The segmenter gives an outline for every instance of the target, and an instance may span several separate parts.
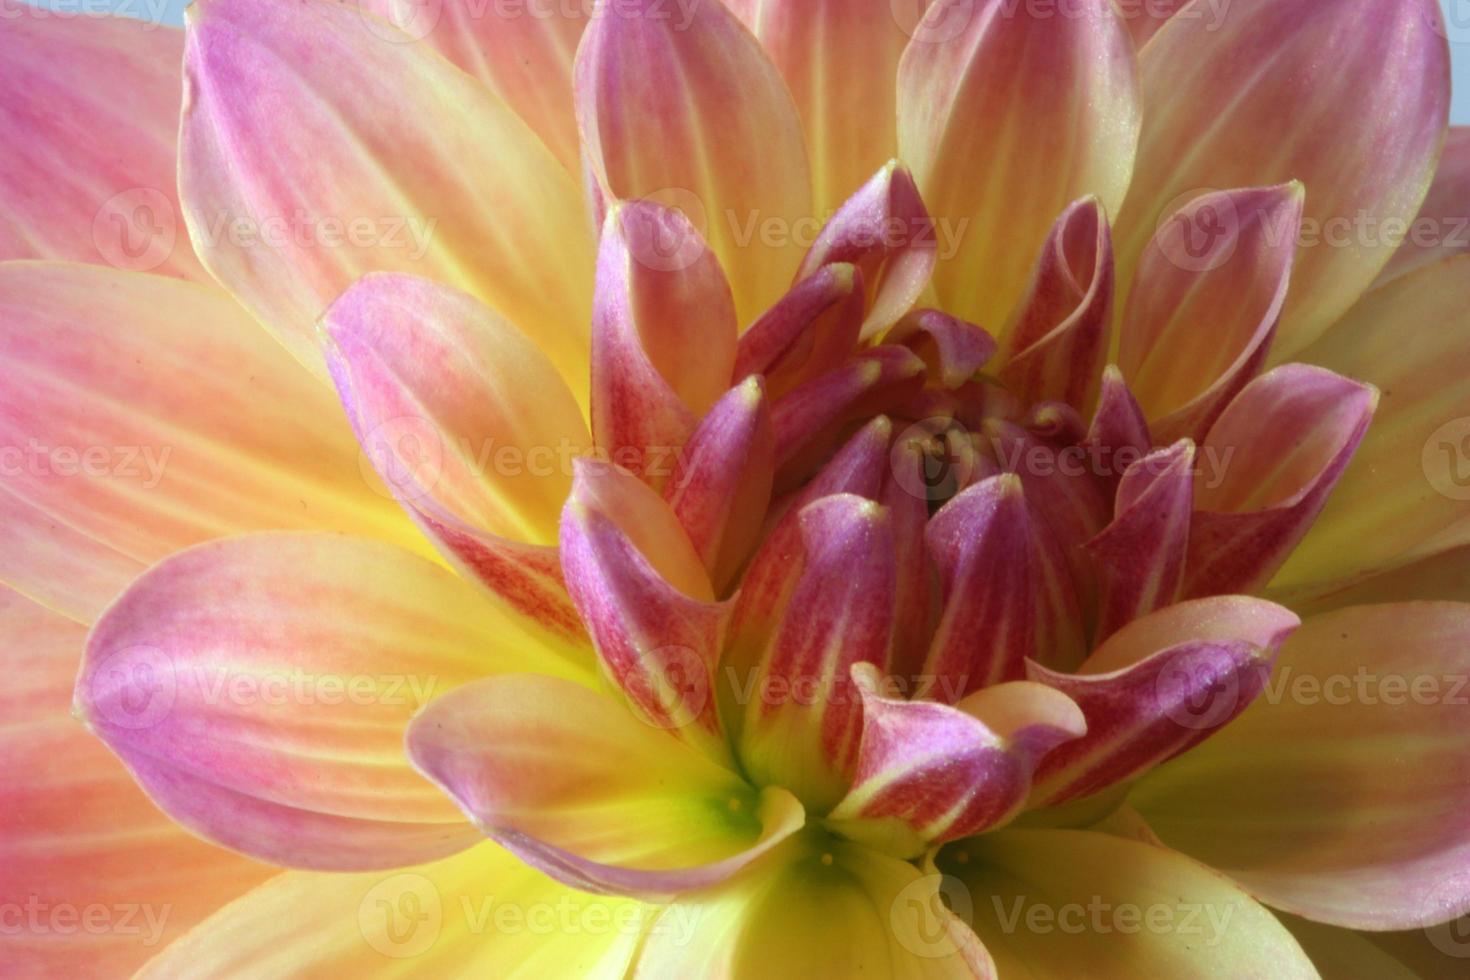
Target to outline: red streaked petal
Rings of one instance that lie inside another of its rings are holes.
[[[1141,408],[1131,393],[1121,372],[1115,365],[1104,368],[1097,406],[1082,445],[1089,455],[1098,460],[1099,478],[1113,491],[1130,465],[1147,455],[1154,443]]]
[[[1286,298],[1299,237],[1305,191],[1299,182],[1280,186],[1210,193],[1194,199],[1166,218],[1139,261],[1122,326],[1119,363],[1159,442],[1182,438],[1202,439],[1218,415],[1265,361]]]
[[[957,697],[990,685],[1024,677],[1026,659],[1041,656],[1066,661],[1077,655],[1083,644],[1078,625],[1080,614],[1068,571],[1048,532],[1029,507],[1019,479],[1012,474],[982,480],[948,502],[930,522],[926,534],[929,551],[939,571],[943,608],[924,671],[940,679],[950,696]]]
[[[728,388],[735,361],[738,326],[730,288],[718,261],[683,214],[648,201],[614,205],[604,221],[594,297],[592,364],[592,427],[598,446],[652,484],[661,485],[669,474],[648,472],[656,453],[664,456],[682,447],[700,419]]]
[[[864,312],[865,292],[860,271],[848,263],[830,263],[797,283],[740,337],[734,376],[738,382],[757,372],[764,375],[773,399],[779,398],[800,385],[841,365],[857,347]]]
[[[887,329],[914,305],[926,288],[935,263],[937,244],[933,220],[925,209],[911,174],[896,161],[890,161],[852,195],[825,225],[803,261],[797,277],[806,278],[828,263],[838,262],[851,263],[861,272],[869,297],[868,311],[861,328],[862,337],[874,337]]]
[[[1168,213],[1207,190],[1300,180],[1307,188],[1304,238],[1275,344],[1277,360],[1293,357],[1347,310],[1387,263],[1398,241],[1382,231],[1386,223],[1411,221],[1428,188],[1445,130],[1450,95],[1448,46],[1438,4],[1429,0],[1235,0],[1225,16],[1210,16],[1207,3],[1194,3],[1170,19],[1138,55],[1143,124],[1130,196],[1114,224],[1121,280],[1129,283],[1138,259]],[[1282,106],[1293,106],[1294,126],[1281,128]]]
[[[574,68],[578,123],[596,192],[610,199],[650,198],[681,208],[708,242],[730,279],[741,325],[751,323],[784,293],[801,258],[796,223],[811,211],[810,181],[799,117],[787,87],[755,39],[722,3],[695,3],[677,20],[659,0],[630,0],[614,16],[596,17],[585,33]],[[761,226],[772,221],[778,234],[762,236]]]
[[[384,544],[327,534],[261,534],[201,545],[152,567],[110,608],[91,633],[75,696],[78,709],[161,807],[195,834],[274,863],[333,870],[386,868],[447,855],[473,844],[478,835],[408,764],[401,740],[409,718],[421,704],[461,683],[515,666],[592,680],[589,674],[541,648],[449,571]]]
[[[1310,529],[1363,437],[1378,401],[1377,390],[1323,369],[1302,365],[1285,365],[1254,380],[1234,399],[1211,429],[1198,455],[1202,464],[1197,482],[1186,575],[1182,593],[1186,596],[1251,592],[1268,581]]]
[[[578,466],[578,482],[562,516],[561,552],[570,592],[593,640],[604,669],[642,721],[705,748],[717,758],[728,757],[713,694],[713,674],[724,636],[730,607],[713,601],[710,583],[697,553],[667,505],[630,473],[588,461]]]
[[[757,542],[770,501],[774,472],[774,440],[764,388],[758,376],[753,376],[730,390],[713,408],[686,444],[673,476],[665,486],[664,496],[703,560],[717,594],[722,594]]]
[[[1103,640],[1127,623],[1175,600],[1183,577],[1192,512],[1195,450],[1192,444],[1183,441],[1132,464],[1125,473],[1115,497],[1115,520],[1086,546],[1099,570],[1099,611],[1093,638]]]
[[[1017,682],[989,687],[954,706],[885,696],[883,676],[869,664],[853,667],[863,704],[863,729],[852,789],[827,817],[847,836],[894,848],[907,857],[918,853],[927,845],[976,834],[999,826],[1019,812],[1029,794],[1031,774],[1042,757],[1057,746],[1087,731],[1081,711],[1065,694],[1038,684]]]
[[[1095,195],[1106,211],[1115,214],[1130,180],[1140,121],[1133,46],[1107,0],[1080,0],[1064,14],[1000,0],[941,0],[930,5],[901,61],[898,79],[900,157],[911,166],[930,213],[957,231],[956,253],[939,261],[934,282],[943,308],[991,330],[1004,324],[1023,294],[1030,265],[1058,214],[1083,195]]]
[[[637,718],[616,702],[570,682],[523,673],[487,679],[435,700],[411,723],[407,746],[416,766],[442,787],[480,828],[534,867],[578,889],[659,899],[724,880],[803,826],[803,808],[786,792],[773,788],[759,794],[734,774]]]
[[[1028,402],[1055,400],[1084,411],[1096,398],[1100,371],[1107,354],[1115,282],[1111,235],[1106,216],[1095,196],[1076,201],[1057,218],[1037,260],[1028,291],[1021,301],[1006,332],[1005,363],[1000,376],[1009,388]]]
[[[855,759],[861,724],[861,704],[850,675],[852,665],[864,662],[886,667],[894,622],[896,575],[893,530],[887,510],[871,500],[847,494],[827,497],[805,506],[800,513],[804,563],[789,600],[767,636],[733,636],[731,646],[748,643],[756,648],[751,671],[733,681],[744,700],[738,750],[743,765],[757,782],[787,786],[811,806],[829,807],[844,795]]]

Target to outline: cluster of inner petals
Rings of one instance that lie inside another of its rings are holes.
[[[683,215],[647,201],[614,204],[604,222],[595,299],[591,412],[597,447],[625,465],[582,464],[561,525],[563,578],[609,677],[640,716],[736,766],[755,787],[782,787],[834,832],[905,856],[996,827],[1033,808],[1111,799],[1132,777],[1199,742],[1250,705],[1296,616],[1253,598],[1301,537],[1363,432],[1373,393],[1327,372],[1295,366],[1260,375],[1278,307],[1241,340],[1243,353],[1194,397],[1150,418],[1109,356],[1116,288],[1108,223],[1096,201],[1080,200],[1059,216],[1020,307],[993,333],[921,303],[933,263],[932,224],[906,171],[892,163],[859,190],[822,231],[787,294],[734,339],[733,310],[716,260]],[[1261,506],[1231,503],[1230,478],[1252,480],[1260,450],[1236,445],[1281,405],[1285,390],[1294,431],[1314,433],[1305,475]],[[1218,268],[1162,263],[1173,230],[1166,223],[1137,277],[1212,276]],[[1240,472],[1202,486],[1201,450],[1239,457]],[[1300,211],[1299,187],[1259,191],[1261,207]],[[685,331],[688,322],[731,327],[728,353],[711,355],[709,334]],[[1136,336],[1123,341],[1124,355],[1152,370]],[[1179,283],[1134,286],[1142,305]],[[1228,247],[1251,252],[1248,227]],[[673,445],[677,466],[652,465]],[[698,390],[702,373],[723,383]]]

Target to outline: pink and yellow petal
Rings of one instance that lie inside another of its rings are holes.
[[[1349,608],[1309,619],[1282,650],[1272,690],[1220,736],[1141,781],[1130,800],[1164,842],[1228,873],[1261,900],[1320,921],[1373,931],[1433,925],[1470,911],[1470,845],[1466,844],[1467,783],[1463,776],[1470,762],[1464,682],[1470,626],[1470,605],[1455,603],[1406,603]]]
[[[27,9],[14,11],[0,39],[0,137],[8,151],[0,185],[0,259],[44,259],[86,262],[204,281],[208,278],[195,256],[180,216],[175,178],[183,38],[179,32],[125,17],[32,16]]]
[[[307,365],[324,374],[314,324],[330,302],[358,277],[373,271],[413,272],[456,286],[486,302],[544,349],[575,392],[586,377],[591,251],[578,185],[522,120],[485,88],[426,48],[373,34],[376,19],[353,8],[316,0],[283,6],[239,0],[212,0],[190,9],[185,60],[185,109],[181,128],[180,185],[188,228],[207,268]]]
[[[1030,265],[1057,216],[1073,201],[1094,194],[1107,212],[1115,213],[1128,186],[1139,129],[1139,108],[1133,45],[1107,0],[1083,0],[1061,17],[998,0],[941,0],[930,5],[902,59],[898,76],[900,156],[912,169],[930,214],[957,238],[957,247],[936,268],[935,288],[946,312],[999,331],[1024,292]]]
[[[85,639],[85,628],[0,587],[0,663],[9,679],[0,698],[0,765],[8,776],[0,811],[0,904],[5,908],[6,970],[16,976],[99,978],[126,975],[216,908],[276,874],[278,870],[197,840],[156,809],[124,769],[70,714],[72,688]]]
[[[137,976],[141,978],[180,980],[231,975],[283,975],[320,980],[350,976],[397,978],[416,976],[585,977],[589,980],[618,980],[625,975],[641,935],[651,926],[658,910],[630,899],[589,895],[553,881],[487,841],[463,853],[436,862],[376,873],[327,873],[291,870],[223,907],[152,959]]]
[[[1407,223],[1419,210],[1439,156],[1449,104],[1448,48],[1437,5],[1431,0],[1243,0],[1230,5],[1224,16],[1210,16],[1205,3],[1194,4],[1172,17],[1139,54],[1143,125],[1132,188],[1115,225],[1121,281],[1128,284],[1146,246],[1165,218],[1185,201],[1209,190],[1300,180],[1307,189],[1302,243],[1275,347],[1278,360],[1294,356],[1348,309],[1388,261],[1398,242],[1380,232],[1388,222]]]
[[[0,355],[7,365],[7,381],[0,395],[0,539],[0,576],[13,587],[81,621],[90,622],[136,573],[174,551],[211,538],[269,529],[331,529],[373,536],[422,550],[425,543],[375,480],[332,397],[222,292],[170,278],[69,263],[17,262],[0,266]]]
[[[77,709],[166,812],[201,836],[276,864],[342,870],[390,867],[447,855],[475,843],[479,836],[433,786],[412,770],[402,744],[409,717],[426,701],[470,680],[507,669],[535,669],[593,679],[537,645],[449,571],[386,544],[336,535],[279,533],[240,537],[195,547],[153,567],[97,622],[76,688]]]
[[[734,773],[679,742],[669,732],[635,716],[620,702],[565,680],[532,674],[516,674],[483,680],[437,699],[413,721],[406,743],[415,765],[449,795],[481,830],[533,866],[574,887],[593,892],[639,895],[655,900],[723,881],[800,829],[805,819],[800,803],[781,789],[755,790]]]
[[[1417,217],[1404,233],[1402,241],[1377,281],[1379,285],[1438,261],[1470,251],[1470,126],[1451,126],[1433,181]]]
[[[949,885],[950,905],[964,904],[969,921],[994,959],[998,975],[1044,978],[1152,976],[1314,978],[1318,975],[1294,938],[1271,913],[1225,877],[1168,849],[1099,833],[1074,830],[1013,830],[953,843],[940,852],[938,865]]]

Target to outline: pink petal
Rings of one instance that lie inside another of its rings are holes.
[[[995,340],[980,327],[933,309],[919,309],[906,314],[884,338],[886,343],[903,343],[923,357],[930,370],[945,387],[953,389],[970,380],[995,354],[997,347]]]
[[[1194,199],[1166,218],[1140,259],[1124,319],[1119,357],[1130,388],[1144,409],[1156,439],[1202,438],[1233,396],[1252,379],[1266,358],[1287,294],[1301,223],[1304,189],[1295,183],[1276,187],[1210,193]]]
[[[735,363],[737,324],[730,288],[717,259],[682,214],[646,201],[614,206],[604,223],[594,298],[592,365],[592,422],[597,444],[654,485],[661,485],[669,474],[648,472],[656,455],[680,450],[700,418],[727,389]]]
[[[580,890],[659,899],[724,880],[802,827],[804,816],[800,804],[779,788],[757,793],[740,778],[635,717],[618,703],[568,681],[528,674],[485,679],[437,700],[412,722],[407,744],[415,765],[443,788],[484,832],[538,869]]]
[[[1400,245],[1377,281],[1379,285],[1444,259],[1470,251],[1470,126],[1451,126],[1431,185],[1417,217],[1408,228]]]
[[[1378,399],[1376,390],[1323,369],[1301,365],[1284,365],[1252,381],[1225,410],[1202,445],[1183,596],[1250,592],[1266,583],[1307,533],[1364,436]]]
[[[1153,446],[1153,440],[1141,408],[1130,391],[1120,369],[1111,365],[1104,370],[1096,409],[1082,445],[1090,457],[1098,459],[1101,479],[1113,491],[1130,465],[1144,457]]]
[[[410,768],[401,743],[409,718],[420,704],[460,684],[513,665],[586,678],[586,673],[540,648],[468,586],[440,567],[386,545],[334,535],[267,534],[208,543],[164,561],[140,578],[94,627],[77,685],[76,708],[168,815],[202,837],[274,863],[333,870],[388,868],[443,856],[472,845],[478,836],[432,786]]]
[[[1028,402],[1057,400],[1083,411],[1096,397],[1099,374],[1107,353],[1114,287],[1114,271],[1110,229],[1097,198],[1090,197],[1073,203],[1058,217],[1040,253],[1027,294],[1023,298],[1006,333],[1007,352],[1000,377],[1012,391]]]
[[[180,91],[178,67],[182,59],[182,34],[129,18],[32,15],[30,7],[11,11],[0,45],[0,141],[10,150],[0,180],[0,260],[31,258],[78,261],[207,281],[180,217],[175,178]]]
[[[794,286],[740,337],[734,376],[737,381],[759,372],[764,375],[773,398],[778,398],[805,383],[841,365],[857,347],[863,317],[865,293],[860,272],[847,263],[827,264]]]
[[[809,175],[798,114],[784,82],[755,39],[722,3],[693,4],[677,19],[660,0],[630,0],[614,15],[594,19],[583,38],[575,68],[577,117],[595,193],[603,200],[649,198],[682,210],[711,247],[730,279],[741,325],[750,323],[783,294],[801,258],[795,225],[811,211]]]
[[[869,308],[861,330],[862,337],[874,337],[888,328],[913,306],[927,287],[935,263],[937,244],[934,222],[924,206],[910,173],[896,161],[890,161],[853,194],[825,225],[803,261],[797,277],[806,278],[828,263],[840,262],[853,264],[861,273],[869,295]]]

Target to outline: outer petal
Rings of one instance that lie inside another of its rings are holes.
[[[1409,274],[1372,293],[1305,354],[1313,361],[1377,386],[1384,395],[1372,425],[1319,520],[1273,583],[1286,590],[1351,580],[1470,542],[1470,411],[1470,257],[1460,257]]]
[[[1095,832],[1064,830],[1016,830],[952,844],[940,856],[939,867],[947,876],[949,902],[969,905],[969,920],[990,952],[1001,976],[1070,977],[1228,977],[1314,978],[1318,975],[1289,932],[1263,907],[1221,875],[1166,849]]]
[[[896,77],[900,58],[927,0],[899,6],[882,0],[735,0],[728,5],[742,15],[784,77],[801,116],[812,167],[815,213],[830,215],[876,170],[897,153],[896,117],[888,109],[895,104]]]
[[[1379,398],[1376,389],[1325,370],[1286,364],[1248,384],[1214,424],[1202,447],[1183,596],[1252,592],[1267,582],[1309,530],[1362,440]]]
[[[1299,182],[1275,187],[1204,194],[1167,217],[1140,259],[1122,327],[1119,362],[1159,441],[1203,437],[1233,396],[1256,374],[1266,357],[1285,302],[1300,229],[1304,192]]]
[[[1082,711],[1065,695],[1044,685],[1021,682],[996,685],[968,697],[955,706],[886,696],[883,677],[869,664],[853,668],[863,700],[863,730],[853,788],[828,816],[829,824],[851,838],[890,846],[902,857],[918,855],[929,842],[942,842],[983,832],[1003,823],[1020,811],[1029,793],[1031,776],[1042,757],[1059,744],[1086,733]]]
[[[580,628],[561,582],[554,549],[559,512],[571,488],[573,459],[587,449],[591,440],[575,401],[549,361],[523,335],[469,295],[431,281],[399,273],[377,273],[360,280],[331,306],[324,317],[329,368],[365,455],[409,514],[467,576],[555,635],[580,636]]]
[[[477,676],[514,667],[573,672],[555,657],[540,651],[468,587],[443,569],[386,545],[338,536],[273,534],[238,538],[197,547],[153,567],[112,607],[92,631],[76,693],[77,708],[169,815],[205,837],[276,863],[339,870],[390,867],[454,853],[474,842],[477,836],[441,795],[410,768],[401,743],[408,718],[424,701]]]
[[[480,4],[472,0],[436,0],[427,4],[410,0],[362,0],[362,10],[381,16],[387,24],[369,23],[369,29],[386,41],[401,43],[422,39],[458,66],[481,80],[524,120],[571,173],[579,172],[578,139],[573,109],[572,65],[590,7],[579,3]]]
[[[1083,411],[1093,403],[1099,381],[1099,371],[1107,355],[1114,286],[1112,245],[1107,219],[1096,198],[1087,198],[1070,205],[1056,221],[1038,259],[1027,294],[1016,309],[1006,335],[1007,349],[1001,377],[1009,388],[1028,402],[1057,400]]]
[[[688,977],[768,977],[772,980],[800,980],[811,977],[861,977],[881,980],[993,980],[995,975],[987,953],[970,930],[943,904],[939,875],[925,875],[908,863],[844,842],[815,837],[795,840],[765,862],[725,885],[681,898],[664,911],[640,954],[634,976],[642,980],[671,980]]]
[[[1466,830],[1470,793],[1465,775],[1470,758],[1466,735],[1470,714],[1464,690],[1470,640],[1470,606],[1456,603],[1412,603],[1350,608],[1309,620],[1283,650],[1273,691],[1220,737],[1146,779],[1132,799],[1161,839],[1225,871],[1263,900],[1319,921],[1377,930],[1433,925],[1470,911],[1470,851]]]
[[[1049,806],[1092,794],[1135,776],[1200,742],[1241,714],[1264,689],[1277,649],[1300,621],[1289,610],[1261,600],[1232,596],[1176,604],[1134,621],[1098,648],[1073,676],[1030,663],[1029,677],[1059,689],[1079,704],[1087,720],[1087,735],[1064,745],[1047,757],[1035,777],[1034,802]]]
[[[1378,279],[1381,284],[1444,259],[1470,251],[1470,127],[1451,126],[1432,184],[1417,217],[1409,227],[1402,242]]]
[[[554,882],[490,842],[466,852],[434,863],[386,873],[331,874],[289,871],[216,912],[148,964],[139,979],[200,980],[226,975],[329,977],[395,975],[406,972],[443,976],[573,976],[599,980],[622,979],[640,937],[657,911],[630,899],[588,895]]]
[[[36,258],[89,262],[201,280],[207,278],[192,251],[179,216],[175,182],[176,140],[180,102],[178,67],[182,59],[182,34],[126,18],[31,15],[29,9],[10,9],[0,48],[0,140],[9,150],[0,180],[0,259]]]
[[[990,330],[1003,324],[1024,290],[1031,259],[1039,251],[1055,218],[1071,202],[1092,193],[1108,212],[1115,212],[1128,185],[1140,125],[1132,44],[1106,0],[1085,0],[1070,5],[1065,17],[1001,0],[939,0],[931,5],[905,53],[898,72],[900,156],[912,167],[930,214],[956,231],[958,247],[936,270],[935,284],[944,309]]]
[[[576,183],[519,118],[480,85],[423,47],[394,42],[397,32],[353,7],[315,0],[283,5],[240,0],[211,0],[190,9],[185,68],[186,102],[181,133],[180,184],[189,230],[206,266],[307,365],[322,367],[313,325],[329,302],[368,271],[415,272],[464,289],[492,306],[545,349],[577,392],[586,376],[591,251]]]
[[[722,881],[803,826],[803,809],[788,793],[774,788],[758,794],[739,777],[634,716],[616,702],[565,680],[527,674],[487,679],[436,700],[411,724],[407,746],[416,766],[451,795],[476,825],[531,865],[579,889],[662,898]]]
[[[6,974],[21,977],[65,976],[91,978],[126,975],[194,923],[277,870],[196,840],[157,810],[113,757],[70,716],[71,693],[86,629],[0,587],[0,661],[9,680],[0,696],[0,767],[7,775],[0,815],[0,905],[7,909],[4,925]]]
[[[0,580],[74,619],[88,623],[143,568],[175,551],[213,537],[266,529],[336,529],[387,538],[421,549],[424,543],[373,478],[332,398],[228,298],[217,291],[173,279],[68,263],[8,263],[0,266],[0,357],[7,369],[0,391]]]
[[[1361,933],[1283,914],[1277,916],[1295,937],[1325,980],[1427,980],[1434,975],[1414,972],[1407,965],[1378,946],[1367,936]],[[1453,961],[1446,958],[1444,967],[1453,968]],[[1446,980],[1453,974],[1445,973]]]
[[[781,77],[752,36],[722,3],[692,3],[676,19],[660,0],[633,0],[590,26],[579,51],[575,71],[578,122],[596,194],[604,198],[650,198],[681,209],[709,243],[729,277],[742,326],[750,323],[783,294],[800,259],[800,238],[793,232],[811,210],[809,179],[799,117]]]
[[[604,223],[599,253],[593,317],[592,422],[597,444],[625,467],[643,476],[651,485],[662,486],[670,474],[668,457],[683,446],[699,420],[728,388],[735,363],[738,326],[729,284],[716,258],[684,215],[650,201],[612,205]]]
[[[1448,50],[1439,11],[1433,0],[1244,0],[1228,5],[1228,16],[1174,16],[1139,54],[1144,124],[1131,193],[1115,225],[1122,278],[1126,282],[1161,220],[1182,202],[1209,190],[1299,180],[1308,188],[1303,241],[1276,347],[1280,356],[1290,356],[1321,333],[1353,303],[1389,259],[1398,240],[1382,233],[1385,221],[1407,222],[1419,210],[1440,152],[1449,100]],[[1292,125],[1284,126],[1283,106],[1291,106]],[[1192,5],[1202,15],[1207,4]]]

